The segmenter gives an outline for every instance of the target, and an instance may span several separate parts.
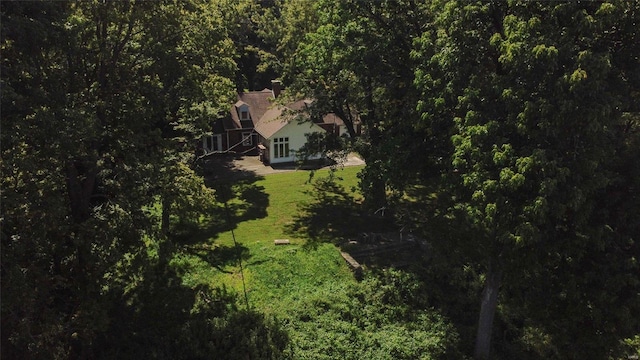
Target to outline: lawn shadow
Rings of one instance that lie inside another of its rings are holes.
[[[232,182],[241,179],[252,179],[255,181],[262,178],[256,172],[249,169],[245,169],[236,165],[236,161],[241,159],[244,157],[239,154],[225,153],[227,154],[213,154],[203,158],[199,159],[196,163],[197,172],[205,178],[205,182],[209,185],[218,182]]]
[[[266,217],[269,200],[264,188],[253,183],[253,179],[243,178],[234,182],[220,181],[210,184],[215,191],[217,203],[210,210],[206,217],[198,223],[190,222],[177,227],[171,235],[171,244],[174,253],[181,252],[198,258],[207,263],[212,267],[224,273],[229,273],[226,268],[247,260],[251,257],[249,248],[241,244],[236,243],[234,237],[232,246],[214,244],[221,234],[236,229],[240,222]]]
[[[267,217],[267,208],[269,204],[269,197],[263,186],[257,185],[256,181],[264,179],[253,172],[235,166],[234,161],[240,156],[231,154],[216,154],[198,160],[196,165],[198,174],[204,177],[206,186],[214,190],[215,202],[198,219],[181,219],[171,225],[170,238],[176,245],[197,246],[216,240],[220,234],[235,229],[240,222]]]
[[[306,248],[313,248],[322,243],[331,243],[339,247],[342,252],[348,254],[347,261],[351,266],[356,265],[355,271],[359,272],[359,266],[365,266],[370,269],[401,268],[406,270],[419,272],[431,255],[430,246],[425,240],[408,231],[405,227],[398,225],[397,214],[387,211],[386,213],[370,211],[354,198],[352,194],[339,184],[329,179],[318,179],[313,184],[313,188],[310,192],[311,201],[299,205],[298,212],[292,223],[285,228],[287,232],[307,239]],[[353,264],[349,259],[356,260]]]
[[[266,209],[269,204],[269,198],[263,186],[254,184],[264,178],[253,171],[236,166],[234,162],[243,156],[235,154],[217,154],[201,160],[198,164],[198,171],[204,177],[206,186],[215,190],[216,200],[230,213],[223,215],[228,222],[234,223],[267,217]]]
[[[288,336],[286,332],[261,314],[251,310],[244,310],[238,307],[238,296],[224,288],[214,288],[204,283],[193,287],[185,285],[179,272],[167,262],[139,253],[132,261],[135,270],[132,274],[137,282],[121,284],[127,288],[110,287],[108,295],[112,300],[108,315],[110,320],[95,341],[94,346],[99,351],[89,357],[99,359],[130,358],[153,359],[220,358],[233,359],[260,358],[261,354],[269,354],[270,358],[277,358],[288,345]],[[217,258],[232,258],[234,250],[222,249],[216,253]]]
[[[356,201],[353,195],[341,185],[328,178],[322,178],[313,182],[313,189],[308,192],[312,200],[298,205],[298,213],[294,217],[293,222],[286,227],[286,231],[292,235],[296,234],[309,239],[308,245],[314,246],[322,242],[329,242],[337,245],[357,239],[364,232],[385,232],[392,231],[397,228],[391,218],[368,213],[361,204]]]
[[[228,221],[226,211],[223,205],[217,204],[209,209],[206,215],[201,218],[200,221],[186,221],[173,224],[170,235],[170,240],[176,244],[190,246],[207,243],[218,238],[219,234],[233,229],[235,225]]]
[[[218,270],[224,273],[232,273],[224,269],[230,265],[237,265],[241,261],[246,262],[251,256],[249,249],[241,244],[237,244],[234,246],[219,245],[214,247],[204,246],[192,246],[187,249],[187,252],[192,255],[196,256]]]
[[[194,245],[215,240],[222,233],[235,229],[240,222],[263,218],[267,216],[267,208],[269,204],[269,198],[263,186],[256,185],[246,178],[233,183],[221,182],[212,184],[212,188],[216,191],[217,203],[208,210],[207,214],[198,221],[184,221],[173,225],[171,233],[172,240],[178,244],[187,245]]]
[[[267,208],[269,204],[269,198],[263,186],[256,185],[253,181],[244,180],[236,182],[234,189],[238,200],[228,205],[232,208],[231,214],[235,214],[235,221],[239,222],[263,218],[267,217]]]

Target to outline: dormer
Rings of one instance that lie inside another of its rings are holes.
[[[242,101],[238,101],[235,105],[236,110],[238,115],[238,119],[240,120],[240,124],[242,128],[252,128],[253,124],[251,120],[251,116],[248,104]]]

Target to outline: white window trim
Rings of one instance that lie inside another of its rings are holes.
[[[215,134],[211,135],[205,136],[202,139],[202,147],[205,152],[206,153],[210,153],[223,150],[222,149],[222,136],[219,134]],[[212,145],[211,147],[208,145]]]
[[[289,158],[291,155],[292,150],[290,148],[289,137],[281,137],[273,139],[274,159]],[[280,147],[282,144],[282,151],[280,151]]]
[[[242,106],[239,110],[239,116],[240,120],[250,120],[251,118],[248,107],[244,106]],[[245,115],[247,116],[242,116]]]
[[[243,132],[242,135],[242,145],[245,146],[252,146],[253,144],[253,133],[251,132]]]

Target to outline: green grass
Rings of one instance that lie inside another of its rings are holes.
[[[238,255],[242,254],[243,272],[250,306],[268,314],[283,315],[287,306],[322,287],[355,282],[353,275],[340,255],[339,249],[332,244],[320,244],[312,249],[303,245],[308,240],[292,234],[286,228],[291,225],[299,211],[299,206],[312,198],[308,192],[313,189],[308,170],[268,175],[255,181],[241,181],[233,184],[234,198],[227,203],[233,215],[231,220],[235,227],[230,230],[200,234],[197,239],[207,239],[188,246],[174,256],[172,264],[181,274],[184,285],[191,287],[204,284],[214,287],[224,286],[242,296],[243,290],[242,275],[237,261]],[[357,173],[362,167],[349,167],[337,171],[338,183],[346,189],[352,189],[357,183]],[[292,245],[274,246],[274,239],[289,239]],[[314,172],[314,179],[328,176],[327,169]],[[218,223],[225,212],[221,211],[213,220]],[[233,234],[239,246],[234,248]]]
[[[222,287],[236,295],[237,305],[243,309],[243,278],[250,307],[287,333],[286,348],[281,349],[288,359],[459,359],[457,332],[447,319],[429,305],[426,289],[415,276],[384,267],[367,269],[362,280],[358,282],[333,243],[343,243],[362,232],[383,230],[390,225],[378,217],[367,216],[359,205],[363,199],[351,190],[356,188],[360,167],[349,167],[336,172],[336,183],[318,180],[330,175],[326,170],[313,172],[313,182],[308,171],[275,174],[230,183],[218,182],[208,184],[217,191],[217,198],[228,201],[215,207],[199,227],[183,233],[176,241],[177,246],[170,264],[183,286],[197,293],[199,288],[208,289]],[[229,329],[242,334],[256,330],[253,323],[229,322]],[[291,245],[274,245],[274,239],[290,239]],[[238,262],[239,256],[242,260],[242,273]]]

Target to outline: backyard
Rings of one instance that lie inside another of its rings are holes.
[[[356,281],[335,246],[331,244],[320,244],[312,249],[305,247],[305,239],[297,236],[288,229],[293,223],[300,205],[311,199],[308,192],[313,189],[308,171],[298,171],[257,177],[250,176],[230,183],[222,179],[211,184],[213,188],[230,187],[233,193],[227,205],[231,216],[227,217],[224,205],[218,209],[222,212],[211,218],[230,220],[230,230],[216,232],[213,227],[204,239],[187,246],[185,251],[174,259],[175,264],[184,263],[184,283],[193,286],[203,282],[214,287],[223,285],[239,294],[243,292],[242,282],[243,276],[250,306],[265,312],[281,315],[286,308],[288,302],[298,300],[319,287],[336,283],[342,284]],[[339,183],[348,189],[356,185],[356,174],[361,167],[349,167],[339,171]],[[287,239],[291,244],[283,246],[274,245],[275,239]],[[328,176],[328,170],[318,170],[315,177]],[[241,273],[238,258],[241,253],[243,273]],[[238,246],[234,246],[234,236]]]
[[[379,218],[367,219],[357,213],[361,197],[355,191],[361,166],[351,166],[336,170],[297,171],[258,176],[248,173],[232,177],[231,181],[219,178],[209,182],[221,202],[210,218],[204,220],[200,229],[175,252],[170,264],[182,280],[183,287],[194,289],[199,287],[222,288],[235,295],[238,308],[249,307],[282,326],[289,339],[287,350],[278,356],[315,359],[381,359],[456,358],[458,333],[446,319],[428,305],[425,289],[415,276],[373,263],[368,266],[363,279],[358,280],[341,255],[341,245],[365,231],[388,231],[394,228],[392,224]],[[289,240],[287,245],[275,245],[274,240]]]

